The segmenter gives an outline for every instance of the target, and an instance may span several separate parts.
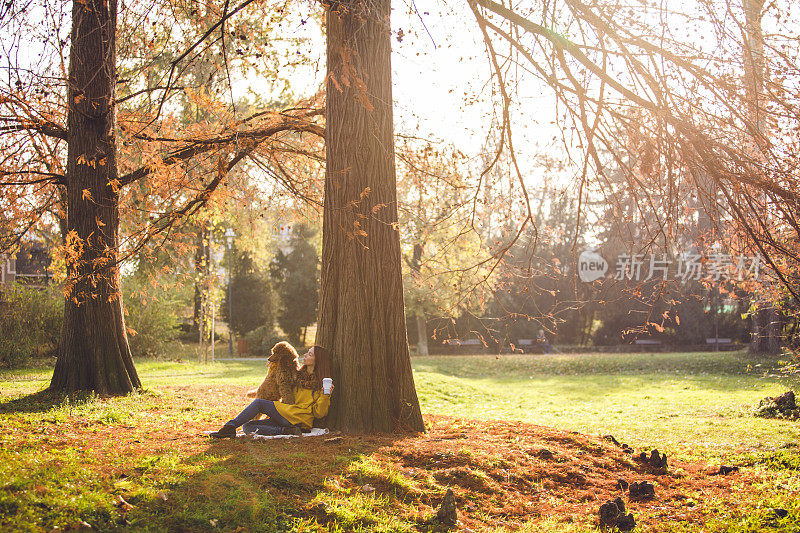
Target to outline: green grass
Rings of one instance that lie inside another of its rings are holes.
[[[632,445],[662,447],[681,454],[721,456],[744,449],[772,448],[788,444],[800,444],[800,426],[794,422],[758,419],[751,416],[753,407],[765,396],[778,394],[792,387],[798,390],[798,378],[780,375],[781,362],[773,359],[756,359],[742,353],[596,354],[420,357],[414,359],[415,378],[424,412],[480,419],[510,419],[594,434],[612,434]]]
[[[29,396],[47,387],[52,369],[44,366],[0,373],[0,531],[33,531],[75,527],[83,520],[102,530],[159,531],[234,530],[238,527],[259,531],[320,530],[313,520],[297,518],[298,509],[313,501],[325,504],[334,519],[327,531],[413,531],[414,524],[399,517],[396,507],[435,487],[434,480],[410,480],[369,459],[374,446],[366,439],[341,450],[312,454],[300,443],[215,443],[199,437],[203,429],[213,429],[243,405],[242,390],[257,384],[264,372],[264,361],[232,361],[203,366],[193,362],[142,360],[136,365],[146,390],[122,398],[100,399],[89,394],[70,399]],[[466,418],[516,420],[593,434],[610,434],[638,448],[654,446],[685,458],[744,465],[764,473],[760,485],[743,488],[736,506],[717,501],[718,517],[703,526],[708,531],[798,531],[800,510],[796,495],[800,488],[800,423],[751,417],[752,409],[762,397],[798,388],[798,378],[780,374],[781,361],[752,358],[742,353],[680,353],[676,354],[598,354],[418,357],[411,360],[423,412]],[[588,520],[566,524],[551,517],[522,524],[522,531],[589,531]],[[333,480],[337,475],[356,484],[370,483],[386,489],[373,496],[339,488]],[[788,518],[772,520],[773,506],[790,510]],[[665,531],[695,531],[691,526],[666,524]],[[115,501],[119,495],[134,507],[122,511]]]

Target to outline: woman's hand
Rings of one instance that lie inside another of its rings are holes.
[[[323,389],[323,394],[330,396],[332,393],[335,387],[335,385],[331,384],[330,391],[328,394],[325,394]]]

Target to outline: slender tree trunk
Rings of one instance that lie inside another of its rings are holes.
[[[762,107],[762,96],[766,71],[761,17],[765,0],[742,0],[746,19],[745,29],[746,35],[744,46],[745,89],[750,108],[749,113],[755,131],[752,132],[754,144],[761,151],[766,145],[766,128],[765,113]],[[753,319],[753,334],[751,338],[750,351],[754,353],[764,353],[777,354],[781,351],[780,323],[774,306],[769,301],[759,305]],[[761,200],[764,217],[769,217],[769,210],[765,195]]]
[[[761,353],[764,351],[763,346],[763,334],[761,324],[762,304],[758,303],[751,313],[751,335],[749,349],[750,353]]]
[[[331,425],[347,432],[388,432],[400,429],[425,430],[412,375],[405,327],[394,159],[390,51],[390,0],[347,0],[330,4],[327,11],[328,67],[326,117],[326,170],[320,305],[316,343],[331,350],[336,388],[329,417]]]
[[[76,0],[73,4],[68,96],[67,217],[66,251],[67,255],[67,279],[64,322],[56,367],[51,382],[51,388],[62,391],[91,390],[104,395],[126,393],[141,386],[132,359],[128,343],[119,288],[118,248],[119,196],[115,185],[118,175],[116,158],[115,119],[116,0]]]
[[[756,130],[753,134],[757,145],[762,146],[761,137],[765,132],[765,118],[761,103],[761,96],[763,92],[765,69],[764,44],[762,26],[762,12],[765,0],[743,0],[742,4],[745,15],[745,42],[743,47],[745,76],[745,87],[748,103],[750,107],[749,112],[750,117]]]
[[[767,341],[766,352],[772,355],[780,355],[782,346],[782,333],[783,323],[782,318],[777,308],[773,305],[768,309],[767,328]]]
[[[202,310],[203,288],[203,283],[201,280],[204,275],[204,268],[203,263],[205,256],[204,251],[203,226],[201,221],[197,228],[197,238],[195,243],[194,266],[195,273],[194,294],[193,326],[197,332],[202,330],[201,324],[203,319]]]
[[[198,329],[199,345],[198,362],[207,362],[207,341],[209,334],[209,326],[208,322],[210,302],[210,229],[207,223],[203,221],[198,224],[198,238],[194,257],[195,263],[195,323]]]
[[[428,336],[426,320],[424,313],[420,312],[416,317],[418,333],[418,355],[423,355],[425,356],[429,355],[428,346]]]

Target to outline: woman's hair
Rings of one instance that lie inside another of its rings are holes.
[[[322,378],[331,377],[330,351],[318,345],[313,345],[315,362],[313,375],[302,371],[308,369],[305,364],[300,367],[298,377],[298,382],[301,387],[313,390],[320,390],[322,387]]]

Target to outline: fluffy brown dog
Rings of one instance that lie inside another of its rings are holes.
[[[288,342],[283,341],[276,344],[272,349],[271,354],[268,360],[266,377],[258,388],[248,392],[246,396],[276,401],[280,400],[285,404],[294,404],[293,388],[295,384],[297,375],[297,362],[298,354]]]

